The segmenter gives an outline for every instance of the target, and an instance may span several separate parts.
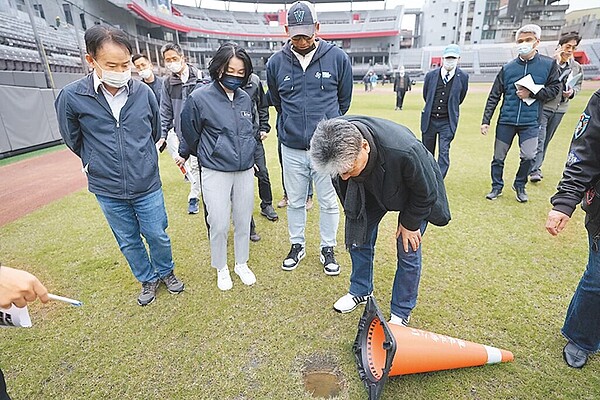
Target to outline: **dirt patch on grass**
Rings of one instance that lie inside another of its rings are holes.
[[[40,156],[20,161],[0,168],[0,227],[34,211],[39,208],[85,187],[88,182],[82,170],[80,159],[69,150],[65,149]]]

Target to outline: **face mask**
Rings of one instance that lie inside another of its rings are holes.
[[[141,70],[138,72],[139,76],[143,79],[149,79],[152,75],[153,74],[152,70],[148,68],[148,69]]]
[[[244,79],[243,77],[234,76],[229,74],[225,74],[221,77],[220,81],[224,87],[230,90],[234,91],[239,88],[242,84]]]
[[[180,61],[176,62],[166,63],[166,68],[170,71],[175,74],[179,73],[182,69],[182,63],[183,62]]]
[[[402,77],[404,77],[405,73],[404,71],[400,72],[399,71],[399,76]]]
[[[305,49],[299,49],[295,47],[293,47],[294,51],[298,53],[303,56],[305,56],[316,48],[316,44],[314,42],[312,45]]]
[[[108,71],[104,70],[100,67],[96,61],[97,68],[102,72],[102,76],[100,79],[100,81],[112,87],[119,88],[124,87],[128,83],[131,78],[131,68],[123,72]]]
[[[457,63],[457,59],[444,59],[443,63],[443,67],[448,71],[450,71],[456,67]]]
[[[522,43],[517,45],[517,50],[520,56],[521,55],[526,55],[530,53],[533,49],[533,44],[524,42]]]

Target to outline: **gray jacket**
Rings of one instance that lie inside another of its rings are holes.
[[[581,86],[584,78],[583,74],[583,70],[580,64],[571,57],[564,68],[559,65],[560,74],[559,79],[562,83],[563,87],[557,96],[543,105],[544,110],[549,110],[560,113],[567,113],[569,100],[576,96],[581,89]],[[575,76],[580,75],[573,85],[573,93],[571,97],[563,100],[562,91],[567,89],[566,84],[571,77],[577,77]]]

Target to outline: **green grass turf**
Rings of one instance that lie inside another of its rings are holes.
[[[160,161],[177,273],[186,283],[186,292],[175,297],[161,287],[155,304],[142,308],[135,303],[139,288],[117,246],[93,196],[84,190],[66,197],[0,229],[0,256],[4,264],[33,271],[52,292],[84,301],[81,309],[57,302],[30,305],[34,328],[0,330],[0,363],[14,399],[311,399],[304,389],[301,373],[317,360],[335,369],[343,379],[340,399],[366,399],[366,392],[358,376],[351,349],[362,307],[346,316],[335,313],[331,307],[337,298],[347,292],[351,262],[343,247],[343,217],[338,234],[337,256],[343,267],[340,277],[325,277],[318,260],[318,208],[308,212],[307,257],[294,272],[283,272],[279,265],[289,249],[285,211],[279,210],[281,220],[275,224],[258,215],[258,200],[254,215],[262,241],[251,244],[250,265],[259,280],[254,287],[245,287],[234,274],[234,289],[221,293],[216,286],[216,272],[211,268],[207,235],[202,214],[189,216],[186,211],[188,186],[168,155],[162,153]],[[555,239],[545,232],[544,225],[550,198],[560,177],[573,128],[593,90],[584,90],[575,98],[552,143],[543,169],[545,178],[541,183],[528,185],[529,203],[519,204],[509,187],[518,166],[518,148],[512,148],[506,163],[504,196],[493,202],[483,199],[490,188],[489,168],[492,156],[493,132],[483,138],[478,130],[489,85],[473,85],[461,109],[461,119],[451,153],[451,168],[446,180],[453,219],[446,228],[429,226],[423,242],[424,264],[418,303],[411,324],[417,328],[511,350],[516,355],[513,363],[392,378],[386,385],[382,399],[595,399],[600,397],[600,360],[595,356],[583,370],[568,369],[560,354],[565,342],[560,333],[565,311],[587,260],[587,248],[582,211],[578,211],[562,235]],[[350,113],[380,116],[405,124],[417,133],[423,103],[419,85],[407,95],[404,110],[395,112],[391,84],[366,95],[357,84]],[[375,295],[386,317],[389,313],[391,286],[395,270],[395,214],[390,214],[381,224],[376,258]],[[274,132],[265,143],[276,202],[282,195]]]

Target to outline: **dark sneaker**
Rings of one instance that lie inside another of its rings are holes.
[[[533,172],[529,177],[530,182],[535,183],[540,182],[543,178],[543,176],[538,172]]]
[[[305,250],[302,244],[292,244],[290,251],[286,258],[284,260],[282,265],[282,269],[288,271],[294,270],[298,265],[301,260],[305,257]]]
[[[518,202],[523,203],[527,202],[528,200],[528,196],[526,192],[524,187],[514,187],[513,185],[513,189],[516,193],[516,198]]]
[[[369,297],[373,295],[359,296],[353,296],[352,294],[348,293],[336,301],[333,306],[334,310],[340,313],[347,313],[353,311],[358,305],[366,303]]]
[[[137,301],[140,306],[145,306],[151,303],[155,300],[157,288],[159,284],[158,280],[154,282],[142,282],[142,289],[140,294],[138,297]]]
[[[489,200],[495,200],[502,195],[502,190],[500,189],[492,189],[491,192],[486,195],[485,198]]]
[[[563,350],[563,357],[568,366],[575,368],[582,368],[586,364],[588,357],[588,353],[585,351],[578,348],[574,343],[569,341]]]
[[[251,231],[250,236],[250,240],[253,242],[257,242],[261,240],[261,236],[255,231]]]
[[[390,317],[389,323],[406,327],[408,326],[410,320],[410,316],[406,318],[404,318],[391,314],[391,319]]]
[[[273,221],[277,221],[278,219],[278,215],[275,211],[271,204],[268,205],[261,209],[261,215],[265,216],[268,220]]]
[[[197,214],[199,211],[199,207],[198,203],[199,203],[198,199],[194,198],[193,198],[189,200],[188,209],[188,213],[191,214]]]
[[[320,260],[323,265],[323,268],[326,275],[333,276],[339,275],[340,271],[340,267],[336,260],[334,255],[334,251],[333,247],[324,247],[321,249]]]
[[[168,275],[162,278],[161,279],[161,280],[165,285],[170,293],[175,294],[181,293],[184,289],[184,283],[178,279],[175,275],[173,271],[171,271]]]

